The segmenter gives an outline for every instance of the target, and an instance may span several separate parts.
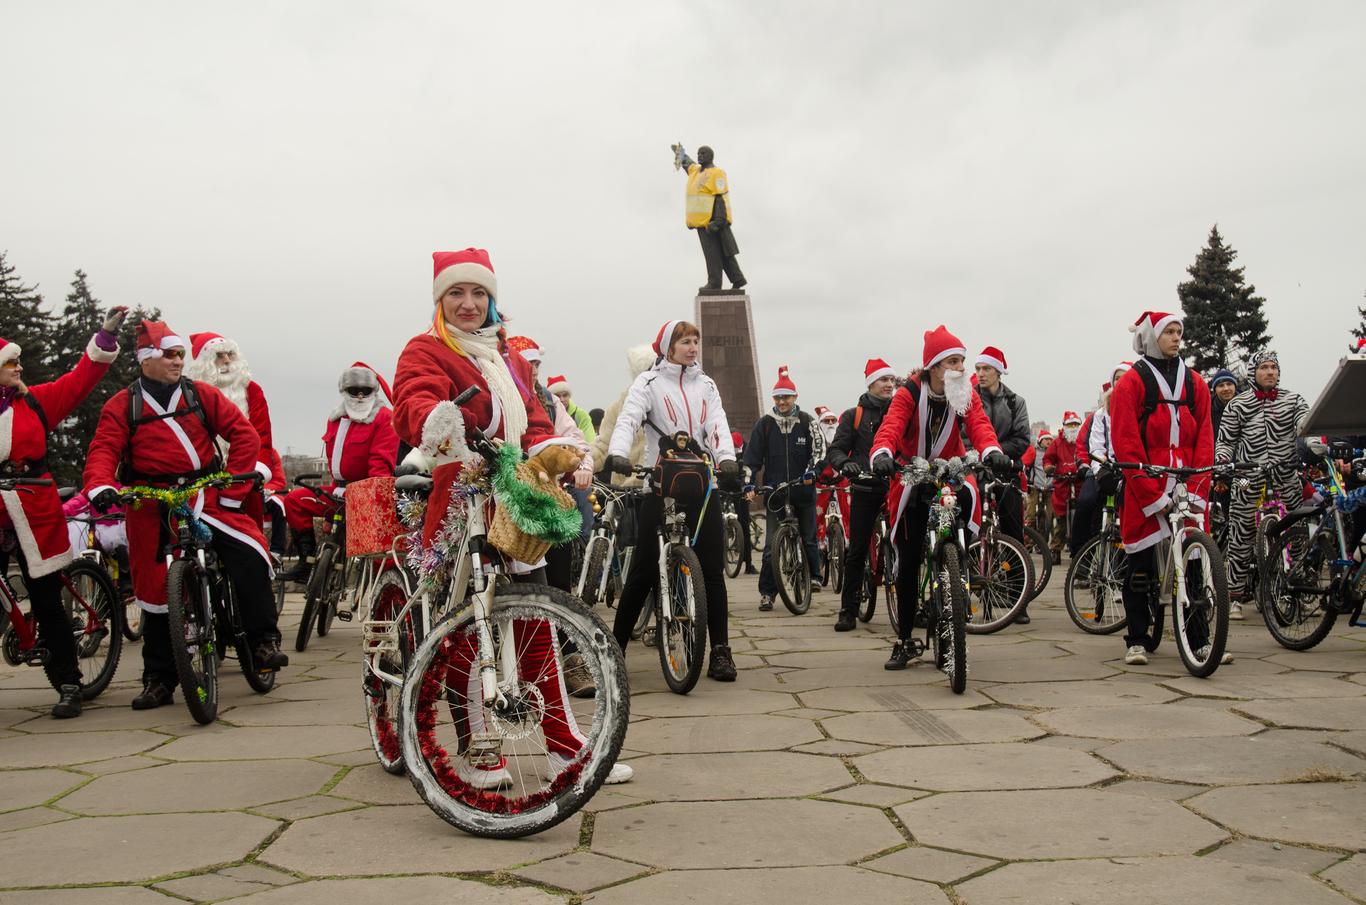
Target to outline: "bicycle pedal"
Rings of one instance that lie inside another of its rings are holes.
[[[338,611],[335,615],[338,620],[349,623],[349,622],[353,621],[353,614],[349,611]]]
[[[48,662],[50,658],[50,652],[44,648],[35,648],[21,654],[23,663],[28,666],[45,666]]]

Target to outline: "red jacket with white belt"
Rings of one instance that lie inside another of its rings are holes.
[[[329,420],[323,437],[326,457],[332,477],[336,481],[345,483],[373,477],[390,476],[394,470],[399,440],[394,430],[392,411],[387,407],[379,407],[370,422],[357,422],[344,415]]]

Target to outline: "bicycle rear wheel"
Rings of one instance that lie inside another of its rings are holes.
[[[707,601],[700,562],[695,552],[685,544],[670,544],[666,550],[669,558],[667,573],[670,583],[672,618],[666,621],[658,608],[658,651],[664,678],[671,691],[678,694],[688,694],[700,677],[707,650]]]
[[[1339,614],[1329,603],[1333,579],[1331,567],[1337,553],[1330,533],[1320,530],[1311,541],[1305,523],[1295,524],[1273,542],[1272,533],[1281,521],[1278,515],[1265,515],[1259,525],[1255,547],[1260,575],[1257,592],[1263,618],[1272,637],[1285,648],[1299,651],[1308,650],[1320,643],[1331,631]]]
[[[1185,576],[1186,598],[1183,603],[1172,582],[1173,626],[1179,654],[1188,671],[1194,676],[1203,678],[1213,674],[1220,664],[1227,638],[1229,604],[1224,559],[1213,539],[1202,531],[1192,529],[1185,533],[1180,552]]]
[[[858,616],[859,620],[865,623],[870,622],[876,610],[877,597],[879,585],[876,573],[876,555],[874,547],[870,552],[864,568],[859,590]]]
[[[834,593],[841,593],[844,581],[844,563],[846,548],[846,543],[842,526],[838,523],[832,523],[838,529],[832,533],[827,532],[827,566],[829,578],[829,586]]]
[[[376,648],[385,648],[379,654],[381,668],[388,674],[401,677],[406,674],[416,647],[411,615],[396,623],[396,618],[407,601],[407,592],[399,566],[391,566],[380,575],[372,592],[372,603],[365,627],[362,686],[364,694],[367,724],[376,758],[386,772],[397,775],[404,772],[399,726],[401,714],[401,685],[381,679],[370,667],[370,657]],[[371,638],[382,633],[386,639],[382,642]]]
[[[1033,582],[1032,566],[1028,555],[1017,540],[998,533],[989,549],[983,551],[981,539],[974,540],[966,550],[966,568],[970,597],[967,614],[967,631],[972,634],[991,634],[1010,624],[1029,601]]]
[[[1087,634],[1106,635],[1115,633],[1125,627],[1127,620],[1122,598],[1125,557],[1122,547],[1116,539],[1101,534],[1087,541],[1070,562],[1064,581],[1064,601],[1069,616],[1075,625]]]
[[[221,645],[231,638],[234,643],[239,666],[250,688],[258,694],[265,694],[272,690],[276,683],[277,671],[272,669],[263,670],[258,667],[252,646],[244,634],[238,635],[237,629],[227,617],[227,613],[238,613],[240,619],[239,603],[235,597],[235,589],[225,573],[221,578],[221,593],[226,596],[219,609],[218,636]]]
[[[329,544],[324,544],[317,557],[306,586],[304,606],[296,634],[295,648],[298,653],[306,650],[312,635],[324,594],[324,585],[331,571],[333,556],[336,549]]]
[[[1031,602],[1046,588],[1050,580],[1053,567],[1051,551],[1049,550],[1046,537],[1030,525],[1023,528],[1025,550],[1029,555],[1033,571],[1034,579],[1032,588],[1026,602]]]
[[[332,548],[333,555],[323,585],[323,597],[317,612],[317,634],[320,638],[328,635],[335,619],[346,588],[350,563],[339,548]]]
[[[898,594],[896,584],[898,569],[898,558],[895,547],[889,537],[884,537],[880,542],[878,551],[879,575],[883,591],[884,602],[888,612],[889,622],[894,633],[899,636],[899,623]]]
[[[571,595],[545,586],[518,584],[508,587],[494,599],[490,614],[494,650],[480,652],[472,607],[466,607],[439,623],[417,649],[402,688],[401,752],[415,790],[437,815],[468,834],[489,838],[515,838],[543,831],[572,816],[596,793],[619,754],[629,718],[629,698],[624,659],[607,626]],[[572,698],[564,694],[560,670],[560,645],[572,643],[598,688],[593,698]],[[498,676],[506,699],[500,704],[483,703],[477,666],[482,653],[501,665],[504,645],[512,645],[517,674]]]
[[[737,517],[733,519],[728,512],[724,518],[725,536],[725,572],[728,577],[733,578],[737,577],[740,573],[743,562],[743,531]]]
[[[773,540],[774,546],[771,560],[774,579],[784,605],[793,615],[802,615],[809,609],[811,596],[811,577],[804,546],[798,530],[794,525],[783,524],[776,530]]]
[[[584,566],[579,578],[580,598],[585,604],[591,607],[598,602],[601,591],[605,590],[603,579],[604,570],[608,568],[607,556],[610,545],[608,537],[602,534],[595,534],[589,539],[584,560]]]
[[[124,604],[112,580],[103,567],[84,559],[77,559],[67,566],[64,572],[71,585],[63,585],[61,597],[63,610],[72,628],[76,650],[77,664],[82,676],[81,694],[83,700],[92,700],[107,688],[115,673],[120,659],[124,637],[121,627]],[[48,679],[60,691],[60,684],[49,671]]]
[[[172,563],[167,574],[167,603],[171,648],[186,706],[194,719],[201,724],[211,724],[216,718],[218,706],[218,659],[216,632],[204,574],[198,563],[192,560],[182,559]]]

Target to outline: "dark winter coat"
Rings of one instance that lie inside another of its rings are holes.
[[[813,437],[818,429],[811,415],[795,408],[790,416],[779,416],[772,413],[763,415],[756,424],[744,448],[743,461],[751,476],[751,483],[775,486],[785,481],[798,479],[809,470],[815,470]],[[814,488],[803,487],[793,492],[792,499],[796,505],[814,501]]]
[[[1002,451],[1014,461],[1019,462],[1031,444],[1030,422],[1025,400],[1007,387],[1004,383],[1000,383],[995,394],[986,393],[980,385],[976,389],[978,395],[995,431]]]
[[[838,472],[845,462],[852,459],[866,471],[869,466],[869,459],[873,446],[873,440],[887,410],[890,400],[883,400],[866,393],[861,396],[857,405],[843,412],[827,455],[827,463]],[[859,424],[855,430],[856,419]],[[862,408],[862,415],[857,414]]]

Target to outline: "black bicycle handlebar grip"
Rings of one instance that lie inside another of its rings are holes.
[[[460,406],[471,400],[481,392],[481,388],[476,385],[471,385],[459,394],[452,400],[455,405]]]

